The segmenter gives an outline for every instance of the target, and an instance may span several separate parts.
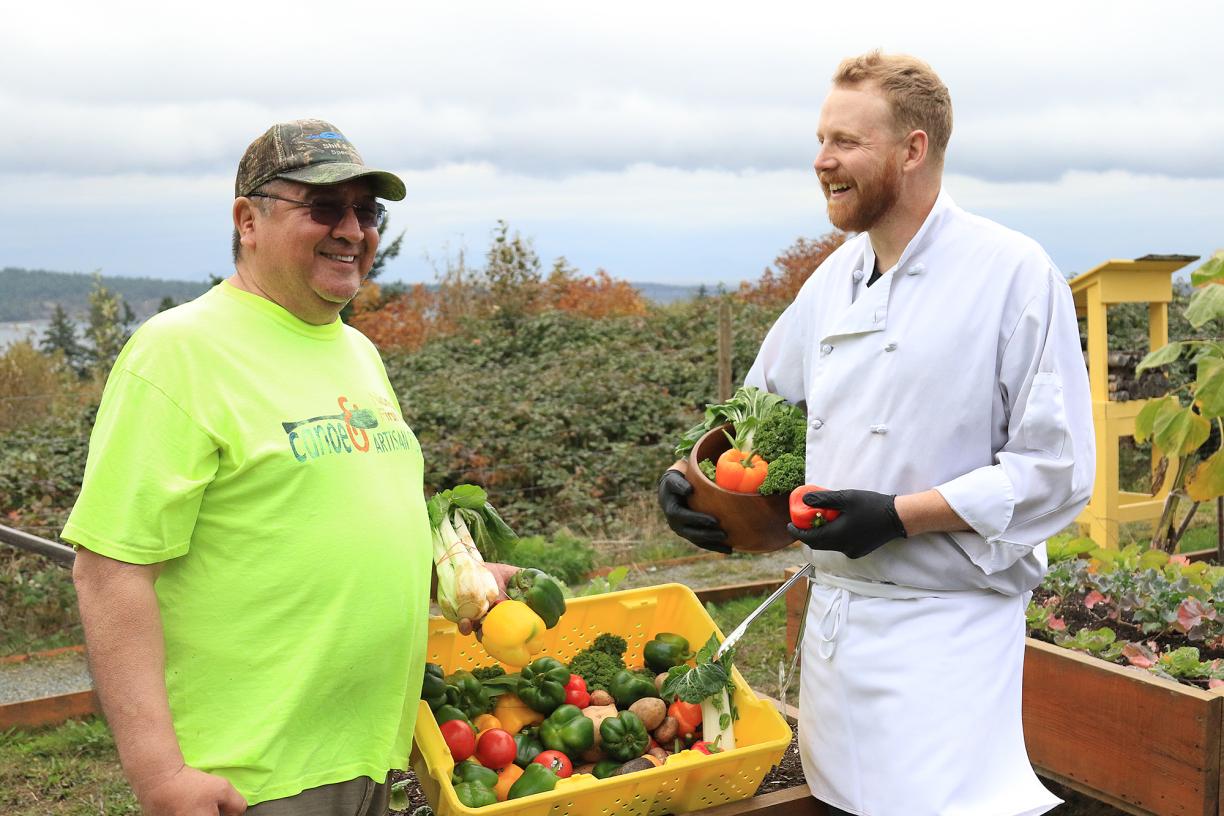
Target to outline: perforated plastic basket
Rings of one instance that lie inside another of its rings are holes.
[[[791,739],[791,730],[772,705],[759,700],[736,670],[734,703],[740,713],[735,725],[737,749],[709,756],[691,750],[672,755],[663,766],[603,780],[580,774],[559,781],[555,790],[473,810],[459,803],[450,780],[454,764],[431,711],[423,701],[420,705],[411,762],[422,789],[438,816],[463,814],[540,816],[558,814],[655,816],[660,814],[689,812],[751,797],[768,771],[779,762]],[[566,613],[548,634],[542,656],[552,656],[566,662],[602,632],[616,633],[627,640],[626,663],[641,665],[644,644],[660,631],[676,632],[697,646],[705,643],[713,631],[723,636],[691,589],[677,583],[569,600]],[[452,622],[433,617],[430,622],[427,659],[449,671],[469,669],[494,663],[473,636],[461,636]]]

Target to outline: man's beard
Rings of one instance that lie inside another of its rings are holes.
[[[865,232],[876,226],[899,200],[901,172],[899,163],[890,161],[873,177],[855,184],[852,195],[856,198],[854,205],[828,203],[828,215],[833,227],[848,232]]]

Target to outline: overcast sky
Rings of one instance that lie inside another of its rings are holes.
[[[7,8],[0,38],[0,265],[198,280],[228,271],[233,172],[246,145],[275,121],[305,117],[329,119],[354,142],[369,164],[401,174],[409,189],[407,200],[389,205],[392,233],[407,230],[402,255],[388,267],[386,278],[428,282],[448,254],[482,255],[497,218],[532,238],[545,263],[562,254],[586,273],[602,267],[618,278],[669,283],[730,282],[754,277],[796,238],[830,230],[812,168],[819,108],[839,59],[874,48],[915,54],[933,64],[951,90],[956,117],[944,185],[960,205],[1036,237],[1068,275],[1110,258],[1157,253],[1210,254],[1224,242],[1224,3],[1070,0],[1016,3],[632,2],[608,3],[276,2],[27,3]]]

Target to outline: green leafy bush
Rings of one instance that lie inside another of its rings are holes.
[[[594,567],[595,552],[588,542],[563,530],[557,532],[550,540],[542,536],[520,537],[509,562],[519,566],[539,569],[571,585],[579,584]]]

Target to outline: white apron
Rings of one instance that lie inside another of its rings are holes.
[[[1028,761],[1022,733],[1021,700],[1025,596],[1007,596],[991,591],[931,592],[819,575],[814,578],[803,644],[799,729],[799,747],[805,775],[813,794],[820,800],[860,816],[1037,816],[1062,802],[1041,785]]]

